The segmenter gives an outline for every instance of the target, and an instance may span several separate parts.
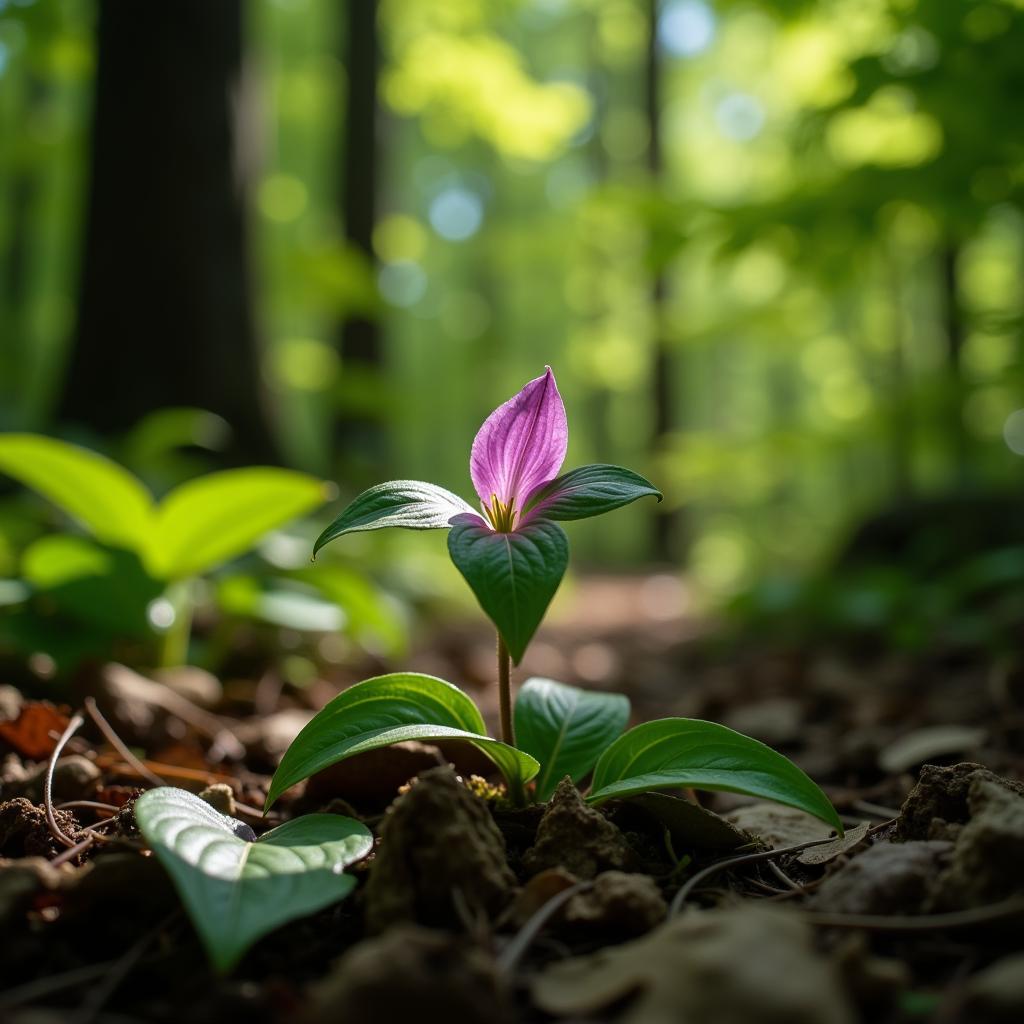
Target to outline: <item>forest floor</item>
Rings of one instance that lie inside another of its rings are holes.
[[[705,813],[679,797],[588,807],[564,784],[548,804],[516,811],[470,778],[488,767],[466,752],[410,744],[353,758],[286,795],[266,821],[259,812],[276,759],[334,686],[283,689],[273,676],[218,680],[198,670],[176,670],[157,685],[121,666],[93,666],[61,707],[10,687],[0,687],[0,1019],[17,1024],[245,1019],[252,1022],[339,1020],[501,1022],[562,1021],[835,1024],[858,1021],[964,1023],[1024,1020],[1024,785],[1024,692],[1024,672],[1011,661],[979,656],[804,648],[727,638],[690,612],[686,589],[669,576],[584,578],[538,636],[520,672],[628,694],[636,721],[675,715],[711,719],[761,739],[800,764],[826,791],[844,819],[847,837],[830,843],[827,827],[798,812],[725,793],[699,793]],[[360,884],[352,898],[262,938],[227,979],[214,976],[170,883],[134,828],[131,801],[158,780],[206,794],[258,830],[308,810],[353,812],[382,837],[372,857],[355,869]],[[463,686],[494,717],[490,640],[468,625],[446,631],[400,666],[442,676]],[[57,737],[87,695],[97,703],[56,764],[51,804],[61,829],[82,845],[73,852],[59,844],[47,822],[43,777]]]

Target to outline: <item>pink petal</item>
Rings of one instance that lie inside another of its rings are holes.
[[[473,442],[470,465],[473,484],[482,502],[490,506],[493,494],[504,504],[510,504],[520,512],[533,492],[556,476],[564,460],[567,447],[567,424],[564,406],[550,367],[546,367],[545,374],[529,382],[519,393],[492,412],[480,429]]]

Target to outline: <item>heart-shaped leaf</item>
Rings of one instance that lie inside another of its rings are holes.
[[[366,856],[372,848],[372,834],[358,821],[337,815],[315,814],[289,821],[257,839],[249,825],[220,813],[191,793],[171,787],[160,787],[144,793],[135,803],[134,815],[144,837],[170,875],[215,968],[226,973],[258,938],[287,922],[308,915],[349,895],[357,882],[342,870]]]
[[[314,548],[314,555],[325,545],[343,534],[389,527],[398,527],[422,530],[448,528],[453,517],[460,514],[473,513],[472,507],[458,496],[439,486],[422,481],[398,480],[379,484],[358,495],[317,539]]]
[[[450,683],[435,677],[414,673],[397,673],[368,679],[349,688],[333,699],[304,727],[288,749],[271,782],[265,807],[269,808],[287,788],[332,765],[357,754],[409,740],[432,741],[459,739],[469,741],[491,759],[513,787],[520,787],[535,776],[540,766],[530,755],[486,736],[485,724],[473,701]]]
[[[596,804],[614,797],[623,797],[649,790],[678,787],[729,791],[769,799],[810,813],[833,827],[842,835],[842,824],[834,808],[819,787],[796,765],[761,742],[716,723],[680,718],[667,718],[646,723],[632,729],[608,747],[595,766],[589,802]]]
[[[84,448],[40,435],[11,433],[0,435],[0,470],[42,495],[89,529],[96,538],[116,547],[140,550],[150,529],[153,510],[151,496],[141,482],[129,472],[109,459]]]
[[[153,535],[149,539],[148,561],[151,571],[160,578],[172,580],[200,574],[246,551],[264,534],[318,507],[327,498],[327,490],[321,481],[302,473],[278,468],[248,468],[213,473],[187,482],[174,489],[159,505]]]
[[[589,691],[547,679],[531,678],[524,683],[518,693],[515,708],[515,732],[518,746],[536,758],[542,765],[535,782],[538,799],[548,800],[561,779],[569,775],[575,783],[592,768],[600,755],[623,731],[628,721],[630,710],[629,700],[624,695]]]
[[[532,497],[525,514],[529,518],[538,515],[551,520],[575,520],[604,514],[646,496],[654,496],[660,502],[664,496],[652,484],[640,475],[622,467],[605,464],[594,464],[577,468],[558,477]]]
[[[558,587],[568,563],[568,540],[563,530],[556,524],[543,519],[533,520],[511,533],[494,531],[477,515],[465,515],[454,518],[448,540],[450,556],[471,587],[482,607],[502,636],[514,663],[518,664]]]

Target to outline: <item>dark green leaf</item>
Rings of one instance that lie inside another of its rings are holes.
[[[439,486],[422,481],[398,480],[379,484],[360,493],[317,539],[314,548],[314,556],[325,545],[343,534],[389,527],[399,527],[422,530],[447,528],[454,516],[474,511],[463,499]]]
[[[753,844],[753,838],[720,816],[693,802],[656,791],[635,794],[622,801],[625,806],[638,809],[661,824],[668,831],[676,852],[680,854],[690,850],[726,852]]]
[[[518,664],[558,587],[568,563],[568,541],[564,531],[556,524],[539,518],[510,533],[494,532],[475,514],[453,519],[448,545],[452,560],[466,579],[485,611],[501,634],[514,662]]]
[[[631,706],[624,695],[589,691],[547,679],[533,678],[526,681],[517,695],[515,709],[515,730],[517,745],[540,761],[541,769],[536,779],[537,797],[542,800],[548,800],[561,779],[568,774],[576,783],[593,767],[599,756],[622,732],[628,721]]]
[[[836,811],[820,788],[796,765],[764,744],[716,723],[680,718],[669,718],[654,721],[635,727],[610,746],[596,763],[589,801],[594,803],[660,788],[691,787],[699,789],[730,791],[773,800],[805,811],[826,822],[842,834],[842,826]]]
[[[286,753],[273,778],[265,805],[268,809],[286,789],[328,767],[356,754],[410,740],[431,741],[458,739],[467,740],[489,757],[510,782],[524,784],[535,775],[540,765],[527,754],[487,737],[484,722],[471,699],[451,684],[432,676],[413,673],[397,673],[368,679],[349,688],[333,699],[303,728]]]
[[[664,496],[644,478],[625,468],[604,464],[594,464],[572,470],[555,479],[531,499],[527,511],[552,520],[575,520],[604,514],[646,496],[654,496],[660,502]]]
[[[372,848],[372,834],[360,822],[339,815],[315,814],[289,821],[256,840],[251,828],[242,822],[222,814],[191,793],[171,787],[158,787],[140,796],[133,809],[140,830],[173,881],[215,968],[225,973],[258,938],[285,923],[310,914],[349,895],[356,883],[354,877],[342,873],[344,868],[366,856]]]

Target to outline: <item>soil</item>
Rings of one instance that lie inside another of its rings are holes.
[[[415,745],[351,760],[285,796],[266,821],[257,813],[286,740],[338,686],[386,667],[366,665],[302,691],[277,686],[268,706],[266,676],[215,679],[197,671],[163,674],[159,687],[119,666],[91,666],[61,708],[44,682],[0,690],[0,1020],[20,1024],[73,1021],[307,1022],[353,1020],[513,1024],[548,1021],[834,1024],[865,1022],[968,1024],[1024,1020],[1024,678],[1011,659],[937,651],[918,656],[724,640],[686,612],[684,595],[665,613],[669,581],[589,581],[536,640],[520,675],[539,674],[630,695],[636,721],[673,715],[714,719],[761,738],[798,762],[825,788],[848,825],[845,841],[773,854],[829,835],[825,827],[795,812],[728,794],[674,794],[591,808],[564,782],[547,806],[511,809],[473,750]],[[318,810],[359,816],[380,838],[352,898],[262,938],[227,979],[212,974],[172,886],[134,828],[131,801],[156,778],[192,790],[260,831],[294,815]],[[496,706],[488,676],[489,638],[468,628],[440,632],[405,665],[459,682],[492,716]],[[83,848],[69,852],[52,834],[41,788],[49,748],[86,695],[94,697],[129,756],[88,720],[67,744],[53,778],[59,830]]]

